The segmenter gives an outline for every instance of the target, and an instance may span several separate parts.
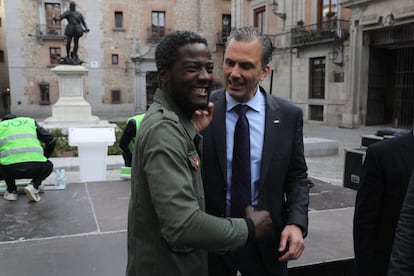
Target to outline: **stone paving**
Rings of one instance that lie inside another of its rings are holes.
[[[345,160],[345,149],[350,148],[359,148],[361,145],[361,139],[362,135],[376,134],[376,130],[386,128],[381,126],[363,127],[356,129],[349,129],[325,126],[314,124],[304,124],[304,138],[319,138],[332,140],[338,142],[338,153],[334,155],[322,156],[306,156],[309,176],[327,183],[338,186],[342,186]],[[51,158],[56,168],[66,168],[66,178],[68,183],[80,181],[78,163],[77,158]],[[120,180],[120,175],[119,171],[124,162],[121,155],[115,156],[108,156],[107,162],[108,168],[106,176],[106,180]],[[56,176],[53,172],[44,182],[46,184],[52,184],[56,182]]]
[[[130,181],[120,179],[121,156],[108,156],[106,177],[106,181],[86,182],[80,181],[78,162],[77,158],[60,158],[52,159],[56,168],[65,168],[67,186],[64,190],[46,191],[42,195],[42,200],[35,204],[29,203],[23,193],[16,202],[0,201],[0,245],[0,275],[42,275],[46,276],[65,275],[90,275],[103,276],[124,275],[126,262],[126,236]],[[361,135],[376,133],[377,127],[366,127],[356,130],[343,129],[316,125],[304,125],[304,137],[317,137],[338,141],[339,150],[337,155],[321,157],[307,157],[309,173],[315,184],[310,190],[309,234],[306,240],[306,248],[300,260],[289,262],[290,275],[324,275],[317,271],[325,271],[327,265],[335,266],[337,270],[349,265],[352,270],[353,249],[352,244],[352,227],[353,207],[356,191],[342,187],[345,148],[358,148],[361,143]],[[55,184],[57,176],[55,172],[45,180],[45,184]]]

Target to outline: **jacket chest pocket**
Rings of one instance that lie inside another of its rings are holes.
[[[201,161],[197,151],[192,151],[188,153],[188,160],[191,171],[193,183],[193,187],[195,195],[199,203],[201,210],[205,210],[204,197],[204,192],[202,183],[201,170]]]

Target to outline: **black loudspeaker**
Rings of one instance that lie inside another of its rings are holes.
[[[345,149],[345,162],[343,182],[343,186],[351,189],[358,190],[360,181],[361,179],[362,167],[365,156],[366,148],[360,148],[356,149]]]
[[[367,147],[372,144],[384,140],[384,137],[379,136],[375,135],[363,135],[361,138],[361,145]]]

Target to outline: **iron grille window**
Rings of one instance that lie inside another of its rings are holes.
[[[323,121],[323,106],[321,105],[310,105],[309,108],[309,118],[310,120],[319,121]]]
[[[114,104],[120,104],[121,102],[121,91],[119,90],[112,90],[111,93],[111,103]]]
[[[325,97],[325,57],[321,57],[319,58],[311,58],[310,61],[310,85],[309,98],[314,99],[324,99]]]

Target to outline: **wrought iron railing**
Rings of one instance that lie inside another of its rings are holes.
[[[331,20],[315,24],[300,26],[291,29],[291,47],[302,47],[315,44],[319,44],[334,41],[342,41],[348,38],[349,32],[349,21],[336,19],[338,20]]]
[[[59,40],[64,38],[64,35],[65,25],[45,24],[37,24],[36,27],[36,36],[40,39],[45,40],[49,39],[50,40]]]
[[[149,27],[151,28],[147,28],[147,42],[150,43],[157,43],[167,34],[171,32],[171,29],[163,28],[155,28]]]

